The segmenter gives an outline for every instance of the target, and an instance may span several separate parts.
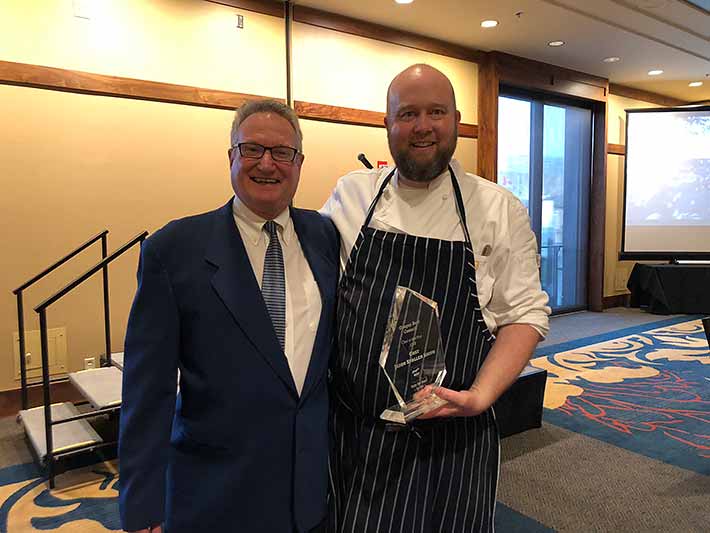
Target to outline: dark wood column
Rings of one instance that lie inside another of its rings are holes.
[[[492,54],[487,53],[479,64],[478,77],[478,132],[477,155],[477,174],[493,182],[497,182],[498,128],[498,102],[500,82],[495,59]]]
[[[606,192],[607,160],[607,106],[605,102],[595,102],[593,110],[592,168],[590,190],[589,258],[588,298],[590,311],[602,312],[604,308],[603,301],[604,279],[605,244]]]

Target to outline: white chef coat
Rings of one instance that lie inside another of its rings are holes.
[[[508,190],[483,178],[465,172],[455,159],[451,164],[459,183],[476,261],[475,265],[478,294],[484,320],[493,334],[502,326],[509,324],[530,324],[544,337],[549,331],[548,295],[541,290],[536,238],[531,229],[526,209],[520,201]],[[376,207],[369,227],[386,231],[451,241],[464,241],[465,237],[456,207],[453,188],[448,170],[430,182],[427,188],[412,188],[400,183],[396,172]],[[350,254],[371,203],[384,180],[393,168],[353,171],[340,178],[332,194],[320,212],[332,219],[341,234],[341,271],[345,269]]]
[[[288,207],[274,219],[283,253],[286,290],[286,316],[285,353],[298,393],[301,393],[311,356],[321,312],[321,302],[320,293],[295,231]],[[241,236],[255,276],[261,289],[266,249],[269,242],[269,237],[263,226],[266,220],[252,212],[236,195],[233,206],[234,219]]]

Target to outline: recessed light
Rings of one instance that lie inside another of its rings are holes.
[[[648,75],[652,76],[656,76],[662,74],[663,74],[664,71],[660,69],[655,69],[657,70],[652,70],[648,71]]]
[[[703,82],[701,81],[693,81],[695,82],[691,82],[687,85],[690,87],[699,87],[703,85]]]
[[[556,41],[552,41],[548,42],[548,46],[555,47],[559,47],[564,45],[565,43],[565,41],[559,40],[554,40]]]
[[[481,27],[486,28],[491,28],[495,27],[500,23],[496,20],[483,20],[481,23]]]
[[[410,4],[414,1],[412,0],[396,0],[394,1],[398,4]]]
[[[610,63],[620,62],[620,57],[612,56],[611,57],[607,57],[603,59],[603,62]]]

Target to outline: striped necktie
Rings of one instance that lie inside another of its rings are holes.
[[[266,251],[262,281],[262,294],[281,348],[284,351],[286,323],[285,316],[286,302],[284,265],[282,249],[278,239],[277,224],[273,221],[267,221],[262,228],[269,234],[269,243]]]

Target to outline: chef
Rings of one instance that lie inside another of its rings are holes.
[[[453,157],[460,118],[451,81],[431,65],[415,64],[397,75],[388,87],[385,123],[389,147],[397,168],[355,171],[341,178],[322,211],[333,220],[341,235],[341,276],[337,304],[338,351],[331,365],[331,426],[333,433],[331,468],[333,530],[340,532],[465,532],[493,530],[499,460],[499,437],[492,404],[513,383],[548,330],[549,300],[540,287],[536,241],[524,206],[506,188],[465,172]],[[442,385],[434,393],[447,403],[407,424],[390,424],[379,418],[382,411],[397,403],[392,388],[378,362],[393,295],[398,286],[406,287],[438,303],[441,338],[447,372]]]

